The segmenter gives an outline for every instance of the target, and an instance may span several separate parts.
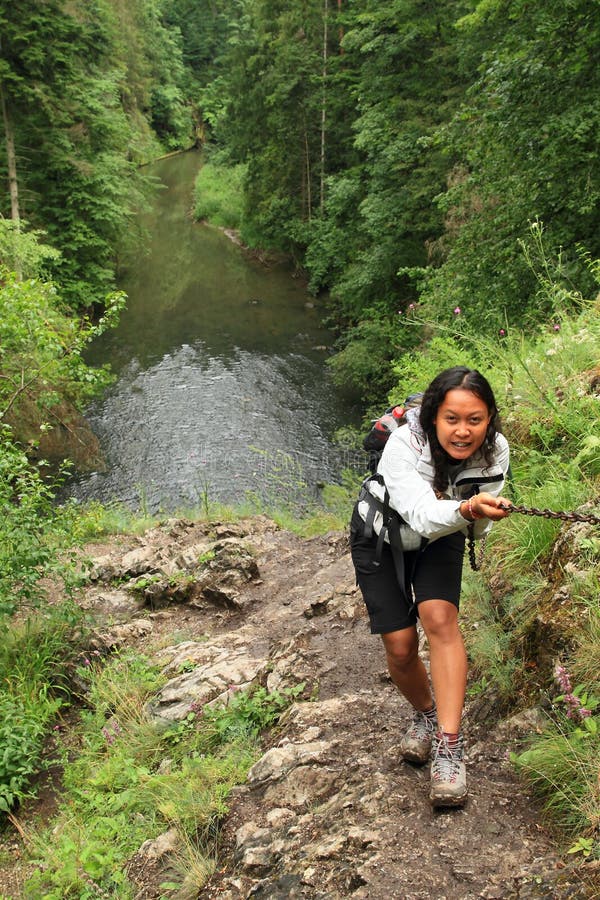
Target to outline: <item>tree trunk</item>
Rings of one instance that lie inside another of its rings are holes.
[[[323,41],[322,72],[323,90],[321,112],[321,141],[320,164],[320,211],[322,216],[324,209],[325,187],[326,142],[326,106],[327,100],[326,91],[327,75],[328,53],[328,17],[329,7],[328,0],[324,0],[323,21]]]
[[[0,103],[5,134],[9,188],[11,207],[11,218],[18,228],[20,223],[20,216],[18,192],[18,185],[14,134],[9,114],[4,91],[0,83]]]
[[[305,161],[306,194],[306,217],[309,224],[311,220],[312,206],[311,176],[310,157],[310,150],[309,146],[307,126],[305,120],[304,127],[304,139]]]

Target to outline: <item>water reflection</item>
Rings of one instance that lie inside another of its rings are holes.
[[[137,258],[122,279],[130,300],[118,327],[101,338],[92,349],[89,360],[98,364],[110,362],[119,377],[114,387],[87,412],[106,459],[106,470],[83,476],[68,487],[71,494],[81,499],[117,500],[136,508],[143,503],[153,512],[196,505],[206,498],[232,503],[244,500],[248,492],[288,500],[314,495],[316,482],[334,480],[346,461],[331,445],[332,432],[357,414],[337,393],[329,380],[325,361],[331,336],[322,326],[302,283],[281,266],[267,268],[254,261],[219,231],[193,223],[188,215],[189,195],[199,159],[190,154],[160,163],[155,170],[166,184],[144,222],[148,235],[148,251]]]
[[[108,470],[91,474],[72,487],[72,493],[82,499],[92,496],[105,502],[117,498],[134,508],[144,503],[150,511],[201,504],[205,498],[230,502],[243,501],[249,492],[268,497],[295,501],[310,494],[319,480],[335,480],[343,460],[329,443],[323,421],[315,418],[315,408],[322,412],[329,406],[329,389],[318,364],[300,355],[268,356],[239,350],[226,360],[211,356],[203,345],[183,346],[154,365],[144,370],[136,359],[123,370],[118,383],[97,409],[90,412],[90,421],[106,453]]]

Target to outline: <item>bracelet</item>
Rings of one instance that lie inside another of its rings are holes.
[[[473,521],[484,518],[484,516],[478,514],[474,511],[472,503],[474,497],[469,497],[467,501],[468,511]]]

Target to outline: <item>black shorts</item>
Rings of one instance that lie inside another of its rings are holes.
[[[459,607],[465,538],[463,532],[456,532],[428,543],[423,550],[404,552],[405,591],[400,590],[390,546],[386,541],[382,549],[381,562],[377,565],[375,558],[377,536],[364,538],[364,524],[355,507],[351,523],[351,553],[356,573],[357,582],[361,590],[369,615],[372,633],[382,634],[410,627],[416,624],[418,603],[431,599],[443,599]]]

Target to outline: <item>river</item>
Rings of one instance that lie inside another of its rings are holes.
[[[97,340],[86,357],[94,365],[110,363],[117,380],[85,413],[100,442],[105,464],[102,470],[76,476],[66,488],[69,495],[82,500],[114,501],[153,513],[191,508],[215,501],[236,504],[253,497],[296,505],[316,496],[319,482],[335,481],[347,459],[331,442],[335,429],[357,418],[357,409],[333,387],[326,364],[333,336],[321,325],[319,302],[307,294],[305,284],[284,265],[264,266],[217,229],[191,220],[193,179],[201,163],[199,154],[187,153],[153,164],[152,173],[161,183],[151,209],[140,218],[145,234],[143,245],[122,274],[120,286],[129,296],[118,326]]]

